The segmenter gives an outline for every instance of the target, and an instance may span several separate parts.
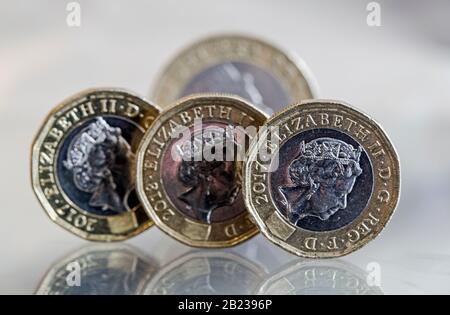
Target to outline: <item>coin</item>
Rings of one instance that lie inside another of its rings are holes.
[[[244,170],[244,182],[243,187],[246,205],[263,233],[269,240],[289,251],[300,256],[316,258],[325,257],[335,257],[349,254],[367,243],[380,233],[392,215],[399,199],[400,181],[399,161],[395,149],[381,127],[369,117],[341,102],[313,100],[302,102],[292,106],[272,117],[264,126],[258,135],[258,139],[252,142]]]
[[[51,267],[40,284],[36,294],[41,295],[134,295],[142,294],[145,286],[156,273],[158,267],[155,261],[138,250],[128,245],[110,244],[97,245],[84,247],[69,255]]]
[[[159,295],[225,295],[232,294],[236,295],[247,294],[254,294],[260,282],[264,279],[265,273],[260,266],[232,252],[222,251],[197,251],[190,252],[176,259],[168,264],[157,273],[149,282],[144,290],[144,294]]]
[[[219,92],[241,96],[269,114],[279,110],[288,104],[298,101],[317,97],[317,90],[315,82],[305,63],[299,57],[292,54],[288,54],[273,45],[262,40],[240,35],[218,35],[197,42],[183,50],[169,63],[156,81],[151,97],[159,104],[164,106],[179,98],[190,94],[208,92]]]
[[[148,228],[152,223],[138,200],[135,187],[135,156],[137,148],[145,131],[155,119],[159,112],[158,107],[127,91],[116,89],[90,89],[82,92],[64,101],[51,111],[38,133],[32,146],[31,167],[32,184],[36,196],[51,219],[67,230],[83,238],[96,241],[119,241],[138,234]]]
[[[199,247],[222,247],[231,246],[241,242],[256,234],[258,230],[254,224],[250,222],[241,193],[242,167],[246,149],[258,126],[262,125],[267,117],[264,113],[238,97],[219,95],[197,95],[184,98],[163,112],[146,133],[138,150],[137,159],[137,190],[141,201],[156,225],[169,235],[186,244]]]
[[[259,287],[258,294],[265,295],[383,295],[382,289],[371,276],[369,273],[356,266],[344,261],[335,260],[317,261],[307,261],[304,260],[291,262],[267,278]]]

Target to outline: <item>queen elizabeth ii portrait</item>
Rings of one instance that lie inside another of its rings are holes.
[[[329,138],[319,138],[307,143],[301,141],[298,156],[290,162],[288,169],[290,184],[277,187],[282,198],[281,202],[285,207],[287,217],[292,224],[297,225],[299,221],[307,217],[315,217],[325,221],[337,212],[347,208],[347,197],[351,192],[357,179],[362,173],[362,169],[359,163],[362,147],[355,149],[352,145],[340,140]]]
[[[128,201],[130,193],[135,189],[134,178],[132,173],[135,156],[132,151],[130,146],[123,136],[120,128],[110,126],[105,119],[99,117],[78,133],[69,145],[67,156],[64,162],[65,168],[71,171],[73,182],[76,188],[81,191],[90,194],[89,206],[96,208],[102,211],[111,211],[115,213],[122,213],[127,211],[131,211]]]
[[[206,223],[211,223],[213,212],[220,207],[232,205],[235,201],[241,190],[241,162],[236,160],[236,155],[241,146],[234,137],[233,132],[227,132],[224,128],[216,127],[209,127],[200,132],[200,134],[194,134],[191,139],[179,146],[178,150],[183,159],[178,168],[178,179],[182,182],[186,189],[179,194],[178,199],[182,201],[194,214],[197,220]],[[205,158],[208,152],[212,154],[211,158]]]

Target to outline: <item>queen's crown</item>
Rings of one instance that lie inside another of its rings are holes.
[[[350,161],[359,162],[362,150],[360,145],[357,150],[350,144],[348,144],[340,140],[329,138],[320,138],[305,144],[304,140],[300,145],[300,156],[310,158],[314,160],[326,160],[326,159],[339,161],[343,164],[348,164]]]

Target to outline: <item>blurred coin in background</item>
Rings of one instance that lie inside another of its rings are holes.
[[[163,107],[181,97],[191,94],[209,92],[218,92],[239,95],[270,115],[293,102],[317,97],[317,88],[314,80],[305,63],[297,56],[286,52],[262,40],[240,35],[220,35],[202,40],[193,44],[182,51],[166,66],[160,76],[155,81],[154,89],[151,93],[151,99]]]

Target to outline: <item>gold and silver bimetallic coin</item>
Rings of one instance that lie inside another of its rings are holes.
[[[169,63],[157,80],[150,97],[162,106],[166,106],[181,97],[196,93],[218,92],[237,95],[242,97],[267,113],[271,114],[296,101],[313,98],[317,98],[317,90],[315,82],[310,72],[303,61],[297,56],[288,53],[260,39],[239,35],[219,35],[201,40],[186,48]]]
[[[399,161],[393,145],[379,125],[369,117],[343,103],[332,101],[311,100],[294,105],[270,118],[261,130],[256,141],[252,142],[244,170],[244,196],[246,204],[264,235],[274,243],[291,252],[300,256],[316,258],[342,256],[350,253],[361,247],[378,235],[392,215],[399,199],[400,181]]]
[[[135,154],[144,133],[159,114],[159,109],[141,98],[127,91],[116,89],[90,89],[82,92],[64,101],[51,111],[35,138],[32,149],[31,165],[33,189],[40,202],[51,219],[62,227],[83,238],[96,241],[117,241],[126,239],[147,229],[152,223],[138,200],[135,187]]]
[[[264,123],[268,116],[239,97],[220,95],[196,95],[182,99],[162,113],[145,135],[137,154],[137,189],[140,199],[156,225],[169,235],[186,244],[198,247],[225,247],[237,244],[256,234],[259,230],[249,219],[241,192],[242,170],[246,150],[258,127]]]

